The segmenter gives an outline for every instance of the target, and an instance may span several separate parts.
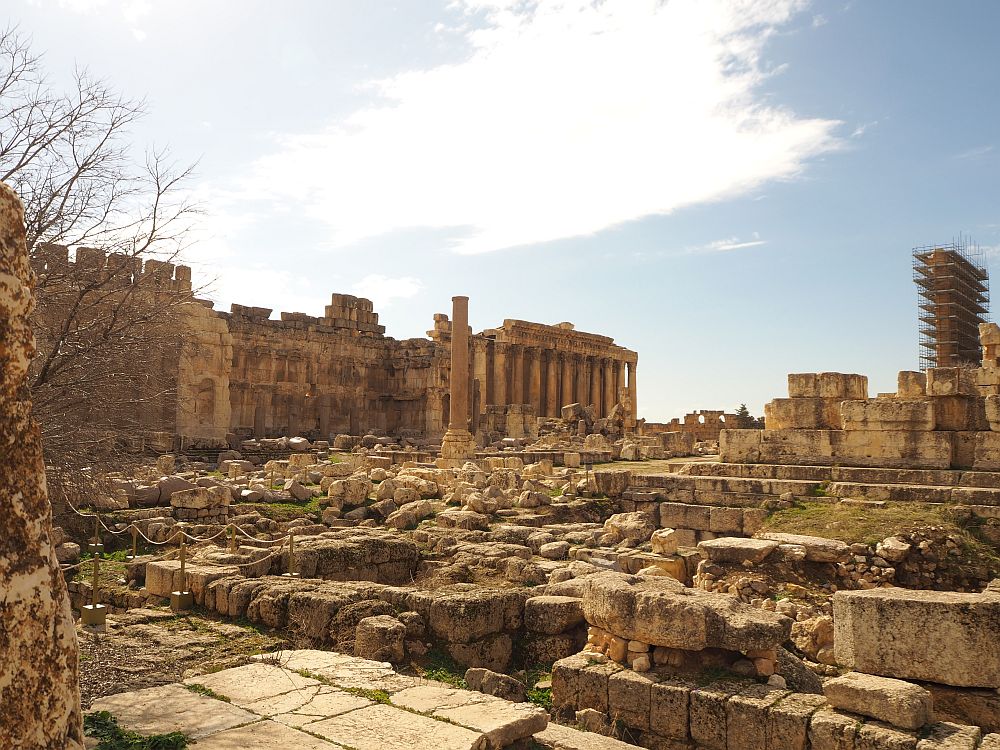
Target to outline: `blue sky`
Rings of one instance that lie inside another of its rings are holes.
[[[78,63],[149,103],[149,114],[134,131],[137,144],[169,145],[177,160],[200,162],[191,190],[207,210],[188,258],[224,310],[233,302],[320,314],[332,291],[372,297],[390,336],[422,336],[454,294],[469,294],[471,324],[479,331],[510,317],[552,323],[567,320],[639,351],[639,414],[657,422],[697,408],[732,408],[744,401],[758,414],[766,400],[785,394],[785,373],[830,370],[869,374],[871,394],[895,390],[895,372],[917,364],[916,296],[910,276],[910,248],[968,233],[994,257],[1000,255],[1000,48],[995,42],[1000,4],[975,1],[766,2],[519,0],[229,2],[116,0],[8,0],[0,14],[29,33],[57,83]]]

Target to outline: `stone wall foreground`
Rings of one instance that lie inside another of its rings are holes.
[[[10,188],[0,182],[0,666],[0,745],[16,748],[55,748],[71,750],[83,749],[82,719],[78,681],[78,649],[68,596],[51,539],[51,507],[48,501],[39,428],[33,420],[25,375],[36,347],[27,318],[33,306],[31,274],[25,242],[22,202]]]

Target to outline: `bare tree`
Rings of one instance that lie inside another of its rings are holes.
[[[169,429],[173,413],[171,363],[179,349],[179,315],[192,298],[189,282],[172,278],[172,264],[181,253],[196,207],[186,195],[185,183],[193,167],[176,168],[165,151],[150,150],[137,159],[129,129],[145,112],[145,102],[127,98],[84,70],[75,70],[70,92],[58,92],[45,76],[41,57],[33,52],[26,37],[13,27],[0,32],[0,178],[20,195],[25,207],[26,240],[37,280],[33,325],[39,349],[29,377],[36,416],[41,424],[50,481],[58,485],[80,487],[123,459],[141,430]],[[68,248],[76,248],[75,262],[68,262]]]

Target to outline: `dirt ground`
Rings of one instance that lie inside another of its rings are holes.
[[[126,613],[108,616],[107,630],[103,633],[94,633],[78,626],[80,650],[80,682],[82,703],[85,711],[97,697],[161,685],[180,680],[188,670],[215,671],[244,663],[249,655],[289,645],[280,635],[270,634],[252,625],[239,625],[201,614],[178,615],[165,608],[132,610]]]

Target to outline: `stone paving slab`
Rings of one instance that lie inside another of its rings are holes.
[[[482,735],[475,731],[382,704],[372,706],[309,724],[309,731],[340,744],[359,750],[414,750],[425,748],[437,750],[479,750],[483,748]]]
[[[544,747],[554,750],[636,750],[637,746],[626,743],[616,739],[589,732],[581,731],[561,725],[550,723],[545,730],[533,736],[535,741]]]
[[[125,727],[143,734],[158,734],[181,731],[196,740],[214,733],[259,720],[257,715],[221,701],[197,694],[178,684],[172,684],[109,696],[94,701],[90,711],[108,711]]]
[[[269,664],[255,663],[220,671],[216,673],[196,676],[183,681],[187,685],[200,684],[229,699],[231,703],[244,708],[249,708],[249,704],[284,694],[309,688],[318,688],[321,684],[318,680],[304,677],[293,671]]]
[[[334,716],[371,705],[370,700],[330,687],[324,686],[319,688],[302,690],[266,699],[247,705],[247,709],[264,716],[268,716],[275,721],[297,727],[303,726],[311,722]]]
[[[477,692],[430,684],[426,684],[401,691],[392,697],[393,704],[448,720],[483,733],[488,747],[500,748],[544,730],[548,723],[548,713],[542,709],[529,703],[513,703]]]
[[[250,725],[220,732],[197,742],[197,750],[286,750],[335,750],[340,746],[281,724],[270,721],[262,721]]]
[[[421,684],[420,678],[401,675],[395,672],[388,662],[378,662],[357,657],[311,649],[278,651],[254,658],[280,665],[288,669],[306,671],[320,676],[343,688],[361,688],[373,690],[384,690],[391,693]]]

